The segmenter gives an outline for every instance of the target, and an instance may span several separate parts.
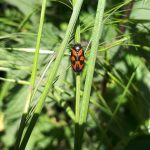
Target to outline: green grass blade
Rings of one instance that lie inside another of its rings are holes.
[[[112,113],[107,109],[103,106],[99,104],[99,103],[92,99],[89,101],[92,103],[101,110],[101,111],[110,116],[112,116]]]
[[[99,42],[101,35],[103,22],[103,18],[105,5],[105,0],[99,0],[98,3],[97,11],[96,16],[93,32],[92,37],[92,42],[90,54],[88,61],[87,74],[85,82],[85,84],[83,96],[81,111],[80,118],[79,122],[81,127],[81,136],[80,143],[82,139],[82,134],[84,130],[84,124],[85,126],[88,110],[90,97],[92,82],[94,72],[94,68],[96,59],[97,52],[99,44]],[[79,148],[80,150],[81,148],[81,144]]]
[[[16,149],[18,149],[21,139],[25,126],[25,122],[26,118],[30,105],[31,101],[31,97],[33,90],[35,82],[36,76],[37,68],[39,53],[40,45],[42,34],[43,27],[44,21],[45,12],[46,8],[46,4],[47,0],[43,0],[42,4],[41,15],[39,28],[38,33],[36,45],[36,49],[34,57],[34,61],[32,70],[31,79],[29,87],[28,94],[26,100],[24,109],[23,114],[21,119],[21,123],[20,124],[18,133],[16,142],[15,147],[16,145]]]
[[[80,73],[77,73],[76,76],[76,96],[75,111],[75,130],[74,145],[74,150],[78,150],[78,140],[80,135],[79,132],[79,124],[80,110],[80,82],[81,84],[80,79]]]
[[[32,70],[31,79],[31,85],[33,89],[34,87],[36,77],[37,69],[37,68],[39,53],[40,45],[42,34],[44,22],[45,12],[46,8],[46,4],[47,0],[43,0],[42,5],[41,15],[39,27],[37,39],[36,45],[36,49],[34,58],[34,62]]]
[[[22,80],[15,79],[5,78],[0,77],[0,80],[10,82],[19,84],[24,85],[29,85],[30,83],[30,82]]]
[[[95,23],[92,36],[92,45],[90,54],[88,62],[87,76],[86,77],[85,86],[83,96],[83,101],[81,111],[80,124],[82,124],[86,122],[87,113],[88,109],[88,107],[90,96],[92,81],[93,77],[94,69],[96,58],[99,42],[99,41],[101,34],[102,22],[104,10],[105,4],[105,0],[99,0],[98,5],[96,17]]]
[[[77,123],[79,120],[80,104],[80,74],[76,74],[76,100],[75,113],[75,122]]]
[[[75,133],[74,144],[74,148],[75,150],[77,149],[79,134],[79,127],[78,129],[79,125],[78,127],[79,123],[80,109],[80,86],[81,82],[80,73],[76,73],[76,95],[75,110]],[[75,35],[75,43],[80,43],[80,25],[79,18],[77,21]],[[72,0],[73,8],[73,10],[76,2],[76,0]]]
[[[127,85],[126,86],[123,93],[119,98],[119,101],[116,107],[114,112],[113,113],[113,119],[114,117],[117,113],[122,103],[122,99],[125,97],[129,90],[129,88],[131,85],[134,78],[136,74],[136,69],[132,74]]]
[[[33,10],[31,10],[33,11],[29,13],[24,19],[18,27],[17,31],[18,30],[19,32],[30,18],[37,10],[37,8]]]

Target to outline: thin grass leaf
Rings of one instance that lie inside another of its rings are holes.
[[[30,18],[37,10],[37,8],[33,10],[24,18],[24,19],[20,24],[18,27],[17,31],[19,31],[23,28],[26,23]]]
[[[101,111],[110,116],[112,116],[112,112],[108,111],[108,109],[103,106],[102,106],[94,100],[91,99],[90,102],[92,103],[101,110]]]
[[[119,103],[117,105],[114,112],[113,112],[113,117],[112,117],[112,120],[114,117],[116,115],[122,103],[122,100],[129,91],[129,88],[131,85],[134,78],[136,74],[136,70],[132,74],[127,85],[126,85],[125,89],[124,89],[123,94],[119,97]],[[137,68],[136,68],[137,69]]]
[[[29,85],[30,83],[30,82],[22,80],[14,79],[4,78],[0,77],[0,80],[14,83],[24,85]]]
[[[17,138],[16,143],[16,149],[20,148],[19,147],[19,146],[23,132],[26,124],[25,125],[26,116],[28,112],[30,105],[31,101],[31,97],[33,90],[35,82],[37,70],[38,59],[39,55],[40,44],[41,40],[43,27],[45,14],[46,6],[46,4],[47,0],[43,0],[42,4],[41,15],[39,27],[37,39],[36,45],[36,49],[34,57],[33,68],[32,66],[31,82],[30,80],[31,84],[29,86],[28,94],[26,100],[24,109],[23,114],[21,119],[21,123],[20,124]]]
[[[83,99],[81,111],[80,123],[82,124],[86,122],[87,113],[89,101],[91,88],[93,76],[95,63],[96,59],[97,49],[98,49],[99,41],[101,34],[102,21],[103,17],[104,10],[105,4],[105,0],[99,0],[98,3],[97,13],[96,16],[95,23],[92,36],[92,44],[90,54],[88,61],[88,65],[87,74],[86,78],[84,91],[83,95]]]
[[[67,1],[61,0],[52,0],[50,1],[57,2],[58,2],[66,6],[72,10],[71,4]]]
[[[80,150],[81,148],[81,142],[84,130],[84,127],[86,122],[88,110],[90,97],[92,82],[94,72],[94,68],[97,54],[98,47],[99,45],[99,41],[101,36],[102,30],[103,19],[105,4],[105,0],[99,0],[98,3],[98,5],[96,15],[94,27],[92,35],[92,42],[90,54],[88,61],[87,71],[87,75],[86,77],[84,90],[82,103],[81,108],[81,112],[79,121],[79,125],[81,129],[81,136],[79,140],[79,142],[78,149]]]
[[[80,89],[81,85],[80,87],[81,82],[80,73],[76,73],[76,95],[75,110],[75,132],[74,145],[74,149],[76,150],[77,140],[78,142],[79,130],[78,125],[77,125],[79,121],[80,109]],[[80,25],[79,18],[77,21],[75,33],[75,43],[80,43],[81,40],[80,35]],[[72,0],[73,8],[73,10],[76,2],[76,0]]]

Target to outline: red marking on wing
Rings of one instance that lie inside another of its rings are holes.
[[[81,48],[80,51],[79,50],[78,55],[79,57],[83,55],[83,50]]]

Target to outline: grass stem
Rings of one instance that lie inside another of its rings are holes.
[[[92,85],[92,81],[94,72],[94,68],[97,54],[99,43],[100,37],[101,37],[103,21],[104,12],[105,4],[105,0],[99,0],[98,3],[98,5],[96,15],[93,31],[92,36],[92,42],[90,54],[88,61],[87,72],[85,83],[83,97],[81,108],[81,112],[79,121],[80,129],[80,135],[81,133],[80,140],[80,145],[79,150],[81,149],[82,139],[83,134],[84,130],[84,127],[86,122],[88,110],[90,98],[91,89]]]

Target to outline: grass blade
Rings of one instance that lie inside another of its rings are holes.
[[[89,103],[90,99],[90,95],[92,83],[93,76],[94,72],[94,68],[96,59],[97,52],[99,44],[99,42],[101,35],[102,26],[103,22],[103,18],[105,5],[105,0],[99,0],[98,3],[97,11],[96,16],[93,32],[92,37],[92,42],[90,54],[88,61],[87,74],[85,82],[85,84],[83,96],[81,111],[79,123],[81,130],[80,142],[78,150],[79,149],[81,149],[81,142],[84,130],[84,124],[85,126],[87,116]]]
[[[38,59],[39,55],[40,44],[41,40],[43,27],[44,21],[45,12],[46,8],[46,4],[47,0],[43,0],[42,4],[41,15],[39,27],[37,39],[36,45],[36,49],[34,57],[34,61],[32,70],[31,79],[29,87],[28,94],[26,100],[24,109],[20,124],[18,133],[16,142],[15,147],[16,145],[16,149],[18,149],[21,139],[25,126],[26,117],[30,106],[31,100],[31,98],[35,82],[37,70]]]
[[[80,73],[76,73],[76,95],[75,110],[75,130],[74,145],[74,149],[77,150],[78,141],[79,135],[79,128],[78,124],[79,124],[80,108],[80,85],[81,83],[80,78],[81,80],[80,75]],[[80,24],[79,19],[78,19],[76,27],[75,36],[75,43],[80,43]],[[73,8],[73,10],[76,2],[76,0],[72,0]]]

